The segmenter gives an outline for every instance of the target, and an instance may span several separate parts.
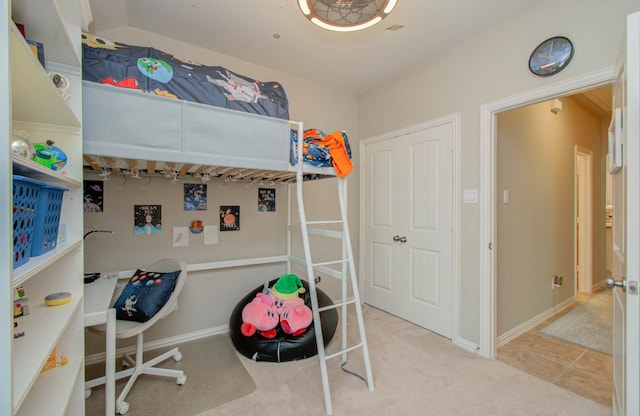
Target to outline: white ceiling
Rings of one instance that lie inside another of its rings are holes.
[[[93,33],[124,26],[134,27],[212,50],[353,93],[360,93],[378,85],[425,61],[444,50],[512,15],[519,13],[539,0],[400,0],[391,15],[374,27],[355,33],[335,33],[318,28],[303,17],[294,0],[89,0],[93,15],[93,21],[89,28]],[[397,31],[384,30],[393,24],[405,26]]]

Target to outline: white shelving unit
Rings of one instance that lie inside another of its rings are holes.
[[[30,258],[28,262],[14,269],[12,265],[13,249],[12,204],[0,204],[0,234],[4,237],[0,242],[0,262],[3,284],[0,288],[0,302],[6,315],[0,327],[0,385],[11,387],[0,389],[0,415],[84,415],[83,244],[82,137],[81,31],[87,28],[91,15],[87,0],[14,0],[5,3],[0,13],[4,28],[0,36],[0,49],[4,54],[0,70],[0,144],[6,150],[0,153],[0,191],[5,201],[12,201],[12,175],[16,174],[66,188],[62,205],[60,226],[66,228],[66,240],[58,243],[56,248],[44,254]],[[68,162],[62,170],[55,171],[9,152],[13,131],[26,131],[32,144],[51,140],[67,154]],[[29,314],[17,319],[19,331],[24,331],[25,336],[13,339],[13,302],[18,286],[25,290]],[[47,70],[61,72],[70,80],[72,97],[66,102],[50,80]],[[43,43],[47,71],[34,55],[13,20],[24,25],[27,39]],[[56,292],[71,292],[71,303],[52,307],[44,305],[44,296]],[[58,366],[44,373],[40,371],[54,348],[57,354]]]

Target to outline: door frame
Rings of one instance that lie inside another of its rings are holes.
[[[451,340],[453,344],[469,349],[476,350],[475,345],[459,337],[460,319],[460,259],[459,255],[460,251],[461,198],[458,197],[461,193],[460,156],[461,130],[461,113],[454,113],[431,120],[374,136],[359,141],[359,154],[363,155],[365,146],[376,142],[410,134],[419,131],[450,123],[452,124],[452,199],[452,254],[452,317]],[[363,221],[365,217],[365,197],[363,193],[365,169],[363,161],[361,161],[359,175],[359,211],[360,215],[359,228],[359,258],[364,259],[364,225]],[[359,262],[358,270],[359,288],[362,303],[366,303],[365,291],[363,286],[365,281],[362,262]]]
[[[552,84],[481,105],[480,136],[480,242],[480,343],[479,355],[495,359],[497,342],[497,279],[496,256],[497,217],[496,197],[497,193],[496,161],[497,141],[497,114],[502,112],[594,88],[613,82],[618,74],[614,65],[603,69],[557,82]]]
[[[577,144],[574,148],[575,171],[574,174],[575,179],[574,196],[574,217],[577,218],[579,205],[584,205],[584,211],[581,222],[583,226],[580,233],[574,228],[577,235],[574,239],[574,262],[575,266],[574,277],[576,284],[574,287],[574,293],[577,293],[578,287],[583,292],[591,293],[593,289],[593,181],[593,152]],[[586,194],[579,194],[577,190],[579,186],[578,179],[579,168],[578,162],[579,157],[584,161],[584,165],[580,173],[584,174],[583,180],[586,181]],[[578,275],[577,264],[580,244],[585,248],[580,250],[587,261],[581,263],[582,269],[579,281],[577,281]]]

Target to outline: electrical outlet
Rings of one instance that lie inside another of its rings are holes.
[[[561,276],[556,275],[552,277],[552,288],[556,288],[562,286],[563,281],[563,277]]]

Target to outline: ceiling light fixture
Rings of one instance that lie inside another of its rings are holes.
[[[298,0],[298,4],[304,16],[314,24],[328,30],[344,32],[356,31],[368,28],[382,21],[396,6],[398,0]]]

